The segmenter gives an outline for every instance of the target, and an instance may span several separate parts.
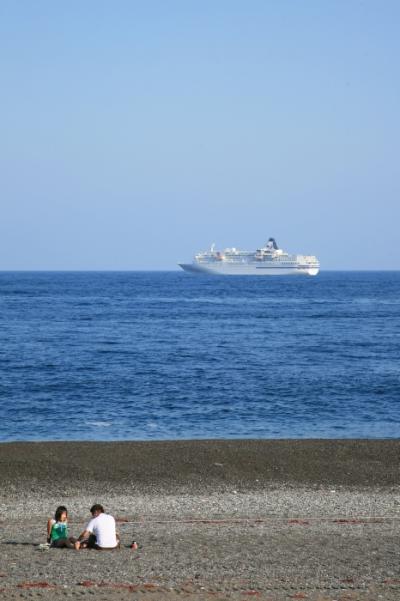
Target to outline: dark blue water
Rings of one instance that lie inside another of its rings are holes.
[[[0,274],[0,440],[73,439],[145,439],[265,437],[398,437],[400,433],[400,272],[327,272],[315,277],[225,277],[190,276],[184,273],[4,273]]]

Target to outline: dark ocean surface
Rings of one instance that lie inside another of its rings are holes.
[[[17,272],[1,272],[0,277],[0,440],[95,440],[213,438],[299,438],[400,437],[400,272],[323,272],[316,277],[232,277],[194,276],[180,272]]]

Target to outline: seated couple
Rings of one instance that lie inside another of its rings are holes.
[[[98,504],[94,504],[90,510],[92,518],[78,539],[68,536],[68,512],[65,506],[59,506],[56,511],[54,519],[49,519],[47,525],[48,541],[51,547],[58,548],[62,548],[66,547],[78,550],[85,548],[91,548],[99,550],[112,549],[116,548],[120,546],[119,536],[116,531],[115,519],[110,515],[105,513],[103,507]]]

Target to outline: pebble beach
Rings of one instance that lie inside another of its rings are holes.
[[[400,507],[399,440],[204,440],[160,442],[94,442],[4,443],[0,445],[0,595],[5,599],[71,599],[241,599],[333,601],[374,600],[397,601],[400,597],[399,541]],[[70,534],[77,537],[90,517],[89,508],[94,502],[101,502],[107,511],[116,517],[122,545],[120,550],[102,551],[41,550],[40,544],[46,541],[45,526],[58,504],[65,504],[69,511]],[[133,539],[140,545],[136,551],[129,547]]]

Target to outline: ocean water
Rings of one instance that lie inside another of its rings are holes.
[[[193,276],[180,272],[132,272],[26,273],[1,272],[0,277],[0,440],[93,440],[215,438],[299,438],[400,437],[400,272],[322,272],[318,277],[233,277]]]

